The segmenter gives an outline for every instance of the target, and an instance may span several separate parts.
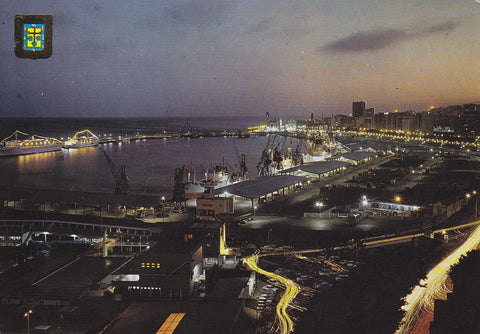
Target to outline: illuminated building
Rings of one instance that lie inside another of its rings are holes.
[[[197,199],[196,211],[195,213],[196,219],[208,221],[216,221],[218,220],[217,216],[223,214],[233,214],[233,197],[216,197],[214,193],[215,191],[214,187],[206,187],[205,192],[203,196]]]

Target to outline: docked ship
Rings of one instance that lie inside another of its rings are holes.
[[[189,199],[196,198],[200,196],[204,193],[207,186],[212,186],[215,188],[219,188],[231,184],[230,176],[227,169],[221,166],[215,166],[211,171],[205,170],[204,179],[197,181],[195,176],[196,174],[194,170],[193,175],[193,180],[190,179],[191,175],[191,171],[188,171],[187,182],[184,184],[185,188],[185,199]]]
[[[257,165],[258,177],[270,175],[275,175],[287,169],[301,165],[305,163],[322,161],[332,156],[332,150],[331,146],[335,146],[335,143],[327,143],[324,135],[311,139],[305,141],[303,138],[299,140],[295,147],[286,145],[287,137],[279,135],[268,136],[267,143],[263,151],[260,159]],[[303,152],[304,146],[308,151]]]
[[[69,139],[64,143],[64,148],[69,149],[81,148],[86,147],[90,147],[99,145],[99,137],[94,134],[90,131],[90,130],[86,129],[76,133]]]
[[[239,170],[237,172],[229,173],[228,169],[224,165],[220,166],[218,165],[210,170],[205,171],[204,179],[197,181],[195,171],[193,171],[193,180],[191,180],[191,172],[188,170],[187,177],[187,181],[184,185],[184,189],[185,199],[190,199],[200,197],[205,191],[206,187],[214,187],[215,189],[247,180],[247,173],[246,158],[245,154],[242,154],[239,166]]]
[[[18,130],[13,133],[0,142],[0,156],[14,156],[31,154],[49,152],[61,150],[62,146],[62,142],[56,138],[46,137],[35,135],[31,135]]]

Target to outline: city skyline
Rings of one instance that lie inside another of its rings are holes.
[[[143,116],[147,117],[184,116],[260,116],[268,111],[283,117],[308,117],[312,111],[316,114],[351,114],[351,101],[365,101],[378,112],[413,109],[421,112],[432,105],[437,106],[478,102],[480,83],[480,60],[477,41],[480,24],[477,19],[480,6],[476,1],[437,1],[433,4],[418,1],[406,3],[366,1],[359,5],[353,1],[294,2],[279,1],[273,6],[267,1],[243,2],[207,1],[144,2],[140,3],[100,1],[68,2],[38,1],[34,3],[19,1],[5,4],[0,16],[1,57],[0,64],[0,115],[4,117],[40,117]],[[17,59],[13,47],[14,14],[53,14],[53,56],[45,60]]]

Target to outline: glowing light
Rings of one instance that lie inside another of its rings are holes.
[[[283,334],[287,334],[293,332],[294,328],[293,329],[294,324],[293,321],[287,313],[286,309],[300,291],[300,286],[291,280],[279,275],[264,270],[257,265],[259,256],[256,254],[248,257],[243,260],[244,264],[252,270],[258,273],[266,276],[279,282],[285,286],[285,291],[281,298],[276,307],[276,316],[278,320],[279,326],[279,332]]]
[[[480,227],[477,227],[471,234],[467,240],[459,247],[439,263],[427,274],[426,278],[419,282],[420,285],[415,286],[411,293],[404,298],[405,303],[401,308],[406,312],[400,323],[399,327],[395,333],[411,333],[419,325],[418,320],[421,316],[423,312],[431,312],[433,315],[434,300],[442,296],[445,296],[448,291],[445,285],[451,267],[458,263],[459,259],[473,249],[478,247],[480,240]]]

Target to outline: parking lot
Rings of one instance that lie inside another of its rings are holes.
[[[270,255],[259,258],[259,266],[263,269],[291,280],[300,286],[300,292],[288,306],[288,316],[295,322],[302,318],[302,313],[308,310],[315,296],[335,287],[341,284],[357,266],[355,259],[355,250],[348,248],[334,251],[323,249],[313,253],[303,254],[297,252],[289,246],[276,247],[265,246],[261,248],[261,253]],[[258,331],[265,332],[276,326],[276,309],[281,297],[285,292],[285,286],[277,280],[258,274],[255,292],[253,296],[254,303],[247,304],[254,308],[255,317],[258,321]]]

